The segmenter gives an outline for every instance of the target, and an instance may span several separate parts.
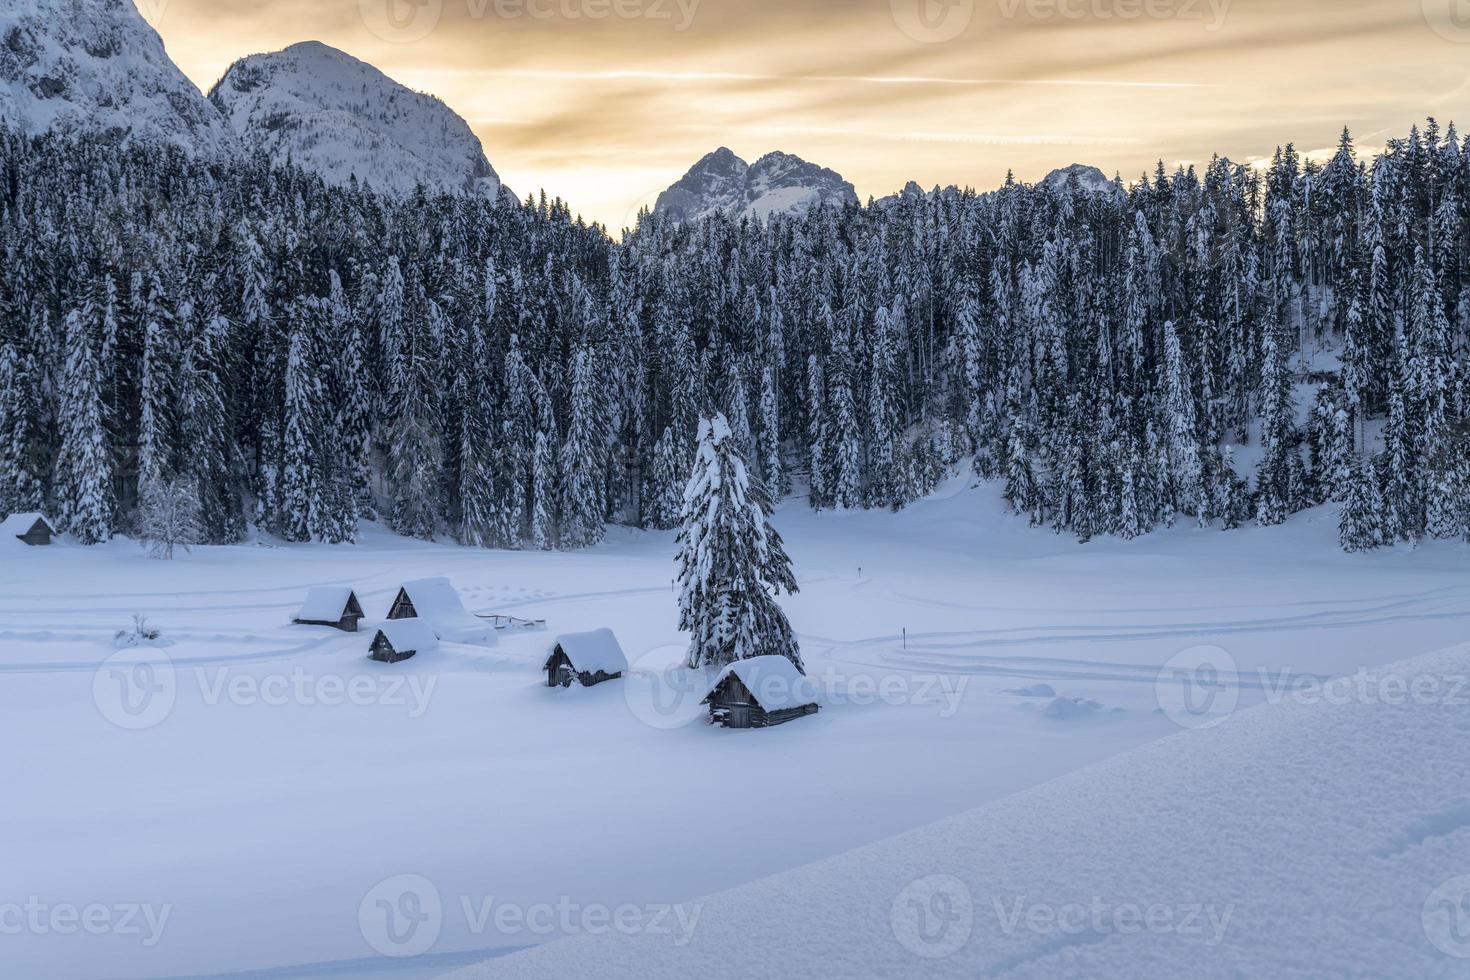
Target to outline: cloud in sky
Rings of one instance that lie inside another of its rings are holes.
[[[1373,144],[1429,113],[1448,114],[1470,81],[1470,29],[1449,18],[1454,0],[718,0],[185,0],[143,5],[185,72],[205,89],[239,56],[314,38],[343,49],[412,87],[434,93],[471,122],[497,171],[520,193],[544,188],[587,216],[616,226],[714,146],[725,145],[750,158],[777,147],[843,172],[863,196],[887,194],[907,182],[993,186],[1012,168],[1021,179],[1036,179],[1055,167],[1083,161],[1132,179],[1158,161],[1205,160],[1215,151],[1241,160],[1268,155],[1280,142],[1329,147],[1344,124]]]

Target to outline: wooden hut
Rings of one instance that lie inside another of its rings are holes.
[[[370,660],[386,663],[396,663],[420,653],[436,649],[439,640],[425,622],[417,618],[385,622],[379,626],[370,645]]]
[[[725,667],[716,678],[702,703],[709,704],[710,722],[737,729],[772,727],[818,711],[813,685],[788,658],[781,656],[764,656],[738,661]]]
[[[5,540],[12,536],[28,546],[45,546],[51,544],[56,531],[46,517],[39,513],[31,512],[13,514],[0,521],[0,540]]]
[[[544,667],[549,687],[570,687],[575,680],[587,688],[608,680],[620,678],[628,668],[628,661],[611,629],[604,628],[588,632],[562,635],[556,639]]]
[[[347,632],[356,632],[360,621],[364,616],[363,609],[351,588],[327,586],[310,588],[304,602],[293,619],[295,624],[328,626]]]
[[[492,624],[468,612],[448,578],[439,577],[405,582],[395,598],[387,617],[391,621],[418,619],[427,623],[442,641],[490,645],[496,642],[495,629]]]

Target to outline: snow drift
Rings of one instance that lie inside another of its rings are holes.
[[[1470,645],[1380,670],[1348,697],[1281,701],[1238,714],[1223,726],[1164,739],[1001,801],[840,856],[705,898],[695,938],[679,947],[667,935],[587,936],[553,943],[454,973],[457,980],[500,978],[749,976],[1035,977],[1310,976],[1463,977],[1470,944],[1464,940],[1470,867],[1470,757],[1468,753]]]

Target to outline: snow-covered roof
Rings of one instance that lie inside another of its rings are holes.
[[[418,618],[427,621],[441,639],[453,642],[478,643],[496,643],[494,626],[468,612],[448,578],[436,577],[405,582],[402,587],[412,603]]]
[[[777,711],[816,703],[816,688],[807,677],[798,671],[789,658],[777,655],[768,655],[736,661],[723,669],[710,686],[706,699],[732,674],[738,677],[755,698],[758,704],[767,711]]]
[[[310,588],[300,609],[294,618],[299,621],[335,622],[341,618],[353,593],[352,588],[339,586],[319,586]]]
[[[31,531],[37,521],[44,522],[54,535],[55,531],[54,525],[43,515],[37,512],[15,513],[0,521],[0,535],[5,539],[20,537]]]
[[[608,674],[620,673],[628,670],[628,661],[613,632],[605,627],[593,631],[560,635],[554,642],[548,660],[555,655],[556,648],[561,647],[577,672],[595,673],[600,670]]]
[[[420,619],[403,619],[383,622],[378,625],[378,629],[398,652],[412,651],[420,653],[436,649],[439,644],[438,638],[426,622]]]

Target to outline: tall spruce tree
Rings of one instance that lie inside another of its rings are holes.
[[[1375,469],[1371,460],[1359,456],[1353,463],[1339,525],[1340,543],[1345,551],[1358,552],[1376,549],[1386,543],[1387,537],[1382,526],[1382,506]]]
[[[1257,475],[1257,520],[1264,525],[1280,524],[1298,508],[1302,492],[1302,472],[1300,455],[1297,447],[1295,425],[1294,379],[1290,370],[1290,352],[1275,329],[1267,329],[1264,338],[1264,366],[1261,395],[1262,411],[1262,444],[1264,452]]]
[[[285,419],[281,472],[281,496],[279,504],[279,532],[288,541],[300,542],[310,540],[316,523],[317,479],[320,447],[318,438],[320,406],[318,379],[314,375],[310,349],[309,302],[296,307],[287,361]]]
[[[9,513],[38,510],[41,504],[41,483],[33,476],[30,455],[31,438],[30,433],[31,400],[28,381],[20,356],[12,342],[0,343],[0,512]]]
[[[582,548],[598,543],[605,534],[605,502],[603,498],[603,474],[606,463],[606,403],[597,373],[593,350],[584,347],[574,356],[570,417],[566,439],[560,454],[562,470],[559,543],[562,548]]]
[[[786,656],[801,671],[803,664],[796,638],[774,595],[799,591],[780,537],[769,522],[771,503],[760,480],[748,469],[723,415],[701,420],[694,470],[685,494],[683,523],[679,538],[680,628],[691,632],[688,662],[691,667],[719,667],[739,660],[766,655]]]
[[[100,371],[95,340],[89,327],[93,311],[88,307],[71,311],[65,320],[67,358],[61,400],[62,437],[57,462],[60,519],[64,527],[82,544],[106,542],[112,536],[113,508],[111,458],[106,446]]]

